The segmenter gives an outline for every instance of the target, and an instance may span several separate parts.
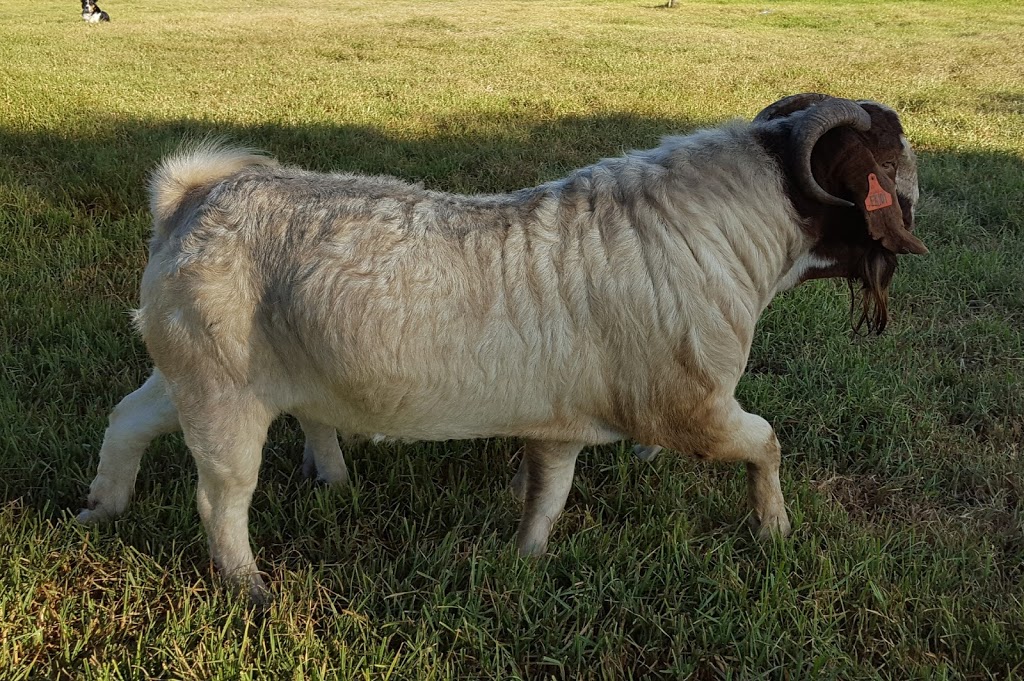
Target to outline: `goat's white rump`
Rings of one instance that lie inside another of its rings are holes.
[[[732,395],[745,366],[756,322],[774,295],[826,261],[811,254],[817,243],[790,197],[792,178],[764,136],[788,139],[790,122],[730,125],[666,141],[653,150],[601,162],[557,181],[505,195],[463,196],[434,192],[392,178],[313,173],[286,167],[250,152],[206,145],[165,160],[151,186],[154,232],[136,320],[158,371],[130,402],[143,401],[157,416],[137,427],[137,438],[114,417],[108,437],[125,472],[93,483],[131,491],[141,442],[170,427],[174,413],[199,469],[198,506],[217,566],[259,596],[263,588],[248,540],[247,515],[268,426],[282,412],[327,429],[413,440],[522,436],[527,446],[513,487],[525,503],[517,544],[524,555],[542,552],[571,487],[575,461],[583,446],[630,438],[653,445],[636,453],[652,457],[661,446],[714,459],[747,463],[752,521],[763,538],[790,531],[779,482],[780,446],[769,423],[741,408]],[[850,122],[848,118],[819,126],[807,149],[825,132]],[[169,402],[158,399],[153,382],[164,381]]]

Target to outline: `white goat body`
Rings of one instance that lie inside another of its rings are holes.
[[[764,536],[788,533],[789,525],[779,485],[779,444],[769,423],[743,411],[732,396],[747,359],[757,319],[776,293],[837,264],[814,250],[817,240],[793,204],[791,176],[764,143],[763,132],[785,124],[765,119],[667,139],[656,149],[602,161],[557,181],[505,195],[465,196],[436,192],[392,178],[306,172],[246,151],[205,144],[173,156],[155,173],[151,189],[154,231],[136,320],[157,368],[148,394],[157,395],[164,385],[199,469],[199,508],[219,568],[260,594],[263,588],[249,547],[246,518],[268,424],[283,411],[327,429],[413,440],[514,436],[526,439],[524,461],[513,487],[526,502],[517,545],[523,553],[542,552],[570,489],[576,457],[583,446],[629,438],[716,459],[747,462],[752,519]],[[901,245],[915,238],[897,232],[900,205],[872,235]],[[813,185],[832,205],[853,205]],[[788,99],[783,116],[801,117]]]
[[[503,196],[464,197],[433,192],[389,178],[319,174],[278,167],[234,151],[204,148],[168,162],[153,186],[157,231],[144,281],[138,323],[159,368],[173,381],[225,382],[266,403],[270,411],[294,413],[353,432],[416,440],[511,436],[595,444],[627,437],[679,447],[679,409],[732,390],[743,370],[756,319],[806,247],[806,238],[782,190],[775,162],[738,126],[669,141],[658,150],[603,162],[557,182]],[[217,184],[208,182],[216,167],[226,167],[228,176]]]

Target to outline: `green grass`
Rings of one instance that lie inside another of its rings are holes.
[[[1024,11],[1008,2],[680,1],[676,8],[613,0],[397,2],[290,0],[267,4],[226,0],[103,3],[113,22],[84,26],[73,2],[42,0],[0,13],[0,639],[1,679],[238,678],[894,678],[976,679],[1024,677],[1024,70]],[[219,133],[307,167],[390,173],[452,191],[494,191],[530,185],[624,149],[654,145],[660,135],[752,114],[781,95],[807,90],[878,99],[898,108],[921,158],[920,232],[932,254],[903,261],[894,285],[891,329],[880,339],[850,339],[843,286],[814,283],[778,298],[762,321],[739,398],[774,424],[784,447],[784,487],[796,529],[790,541],[760,546],[743,525],[743,471],[666,454],[650,465],[632,461],[622,446],[587,452],[548,558],[523,561],[511,549],[519,507],[505,490],[515,465],[515,442],[359,446],[347,452],[355,484],[349,493],[310,486],[296,476],[301,438],[293,422],[274,426],[250,527],[276,598],[268,613],[255,613],[225,591],[212,573],[195,506],[195,472],[180,437],[158,440],[146,458],[132,510],[110,526],[84,529],[72,521],[92,477],[108,410],[146,377],[148,360],[128,321],[146,256],[145,173],[183,137]]]

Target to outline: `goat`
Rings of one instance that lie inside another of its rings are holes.
[[[656,148],[598,162],[559,180],[502,195],[463,196],[427,190],[394,178],[306,172],[249,151],[208,144],[185,150],[163,161],[150,183],[153,232],[136,321],[199,469],[198,508],[219,571],[258,598],[265,594],[248,538],[247,517],[268,425],[281,412],[351,432],[417,441],[521,436],[526,449],[514,487],[525,502],[516,545],[522,555],[542,553],[571,488],[576,458],[584,446],[631,439],[716,460],[746,462],[751,519],[762,538],[788,534],[790,527],[779,482],[780,445],[769,422],[742,409],[733,394],[744,369],[758,318],[776,294],[812,278],[841,277],[861,284],[861,325],[880,334],[887,322],[888,288],[899,254],[928,252],[912,231],[918,190],[914,155],[895,112],[880,104],[803,93],[778,101],[753,119],[665,140]]]

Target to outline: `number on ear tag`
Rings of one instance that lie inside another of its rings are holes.
[[[873,173],[868,174],[869,187],[867,196],[865,200],[865,207],[867,211],[873,211],[882,209],[893,205],[893,196],[888,192],[879,184],[877,176]]]

